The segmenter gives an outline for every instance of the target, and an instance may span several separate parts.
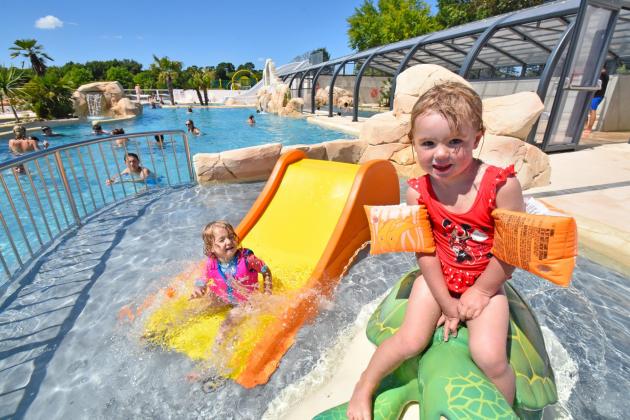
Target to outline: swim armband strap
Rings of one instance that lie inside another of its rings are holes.
[[[376,206],[364,206],[368,220],[371,238],[370,254],[377,254],[393,252],[418,252],[431,253],[435,251],[435,245],[426,207],[422,205],[402,205]]]
[[[501,209],[495,209],[492,213],[495,223],[494,241],[491,253],[499,259],[511,265],[521,268],[561,286],[569,286],[577,254],[577,227],[574,219],[570,217],[532,214]]]

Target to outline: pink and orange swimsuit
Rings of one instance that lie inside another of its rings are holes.
[[[240,248],[237,252],[230,263],[224,264],[214,257],[208,257],[204,271],[204,279],[196,280],[195,286],[208,286],[211,291],[226,303],[234,305],[247,301],[250,295],[259,289],[258,278],[258,273],[265,273],[268,269],[266,265],[262,260],[258,259],[250,249]]]

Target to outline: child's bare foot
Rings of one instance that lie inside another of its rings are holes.
[[[356,385],[350,401],[348,405],[347,413],[346,413],[349,420],[368,420],[372,419],[372,389],[366,385],[360,380]]]

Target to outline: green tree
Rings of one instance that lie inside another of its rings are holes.
[[[89,69],[92,73],[96,81],[97,80],[105,80],[108,69],[112,67],[120,67],[124,68],[134,75],[139,74],[142,70],[142,64],[133,60],[127,59],[120,60],[114,59],[115,60],[99,61],[89,61],[85,63],[85,67]]]
[[[203,72],[196,66],[190,66],[184,72],[187,77],[185,88],[189,88],[194,89],[197,95],[200,104],[204,105],[204,101],[201,92],[204,83],[203,78]]]
[[[94,81],[94,77],[89,69],[83,66],[79,65],[74,65],[66,71],[62,78],[65,83],[74,89],[76,89],[80,86],[87,83]],[[66,66],[62,67],[62,72],[65,67]]]
[[[235,72],[235,68],[233,64],[228,62],[222,62],[217,65],[215,70],[216,78],[222,80],[227,80],[230,78],[231,74]]]
[[[205,105],[208,105],[209,101],[207,89],[211,89],[213,83],[216,79],[216,69],[209,67],[204,70],[202,79],[203,83],[203,89]]]
[[[20,122],[19,117],[15,109],[14,104],[15,100],[18,99],[21,92],[21,87],[25,80],[24,76],[24,72],[14,67],[4,68],[6,67],[0,67],[0,104],[2,104],[5,97],[8,101],[10,107],[17,122]],[[4,112],[4,105],[2,105],[2,112]]]
[[[439,10],[435,17],[438,23],[442,26],[446,28],[514,11],[542,4],[544,0],[438,0],[437,6]]]
[[[105,79],[105,75],[108,68],[109,67],[106,62],[102,61],[89,61],[85,63],[85,67],[93,74],[95,80],[100,81]]]
[[[47,74],[43,76],[35,76],[23,86],[23,96],[31,108],[36,114],[40,118],[50,119],[55,118],[67,118],[73,111],[71,98],[72,88],[54,74]]]
[[[134,88],[133,75],[127,68],[114,66],[109,68],[106,73],[105,79],[109,81],[117,81],[125,88],[129,89]]]
[[[349,38],[349,45],[354,49],[363,50],[429,33],[440,29],[439,25],[431,15],[429,6],[423,0],[378,0],[377,7],[372,0],[365,0],[361,6],[355,9],[355,13],[347,19],[349,26],[348,34]]]
[[[239,65],[236,70],[248,70],[253,72],[255,69],[255,64],[251,62],[246,62],[246,63]]]
[[[142,71],[134,76],[133,79],[134,87],[136,83],[143,89],[155,89],[157,86],[157,79],[153,71]]]
[[[173,80],[177,78],[181,72],[182,68],[182,62],[169,60],[167,56],[160,58],[153,54],[154,63],[150,66],[158,72],[158,80],[166,83],[170,98],[171,104],[175,104],[173,90]]]
[[[9,48],[9,50],[13,51],[10,55],[11,58],[15,58],[21,56],[28,58],[30,60],[33,71],[39,76],[44,76],[47,67],[44,60],[55,61],[43,51],[43,46],[38,44],[35,39],[23,39],[14,41],[14,46]]]

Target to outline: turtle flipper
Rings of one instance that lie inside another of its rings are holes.
[[[384,378],[375,394],[373,401],[373,420],[398,420],[410,404],[417,403],[417,398],[419,394],[417,382],[415,378],[410,380],[405,383],[401,383],[399,379],[399,372],[396,371]],[[330,420],[347,419],[346,414],[349,403],[344,403],[323,412],[314,417],[314,420]],[[417,366],[417,358],[414,358],[415,363]]]

